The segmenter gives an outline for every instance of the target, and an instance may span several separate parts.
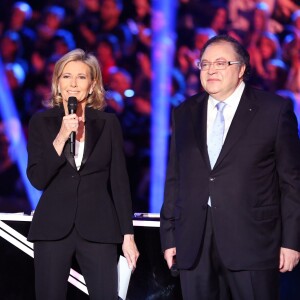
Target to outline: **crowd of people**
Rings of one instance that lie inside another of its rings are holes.
[[[9,0],[3,0],[0,4],[0,54],[6,77],[26,135],[29,120],[36,111],[45,109],[49,103],[52,74],[54,66],[58,59],[71,50],[78,48],[91,52],[97,57],[102,69],[104,86],[106,91],[107,111],[116,113],[122,126],[124,137],[124,145],[132,193],[134,211],[147,211],[149,191],[151,99],[151,85],[152,75],[151,61],[152,39],[152,17],[155,12],[151,0],[90,0],[72,1],[52,0],[44,1],[30,0],[26,2]],[[174,42],[176,47],[171,83],[170,108],[178,105],[188,97],[200,91],[199,71],[195,64],[199,56],[199,51],[207,40],[215,35],[225,33],[240,41],[251,54],[252,75],[250,84],[259,88],[277,93],[293,101],[300,120],[300,32],[300,0],[266,0],[262,1],[208,0],[204,1],[190,0],[178,0],[175,37]],[[19,192],[20,181],[15,174],[15,161],[7,162],[9,142],[5,137],[3,121],[0,127],[1,141],[0,175],[5,181],[12,180],[10,193],[1,188],[0,197],[1,210],[15,210],[6,204],[8,198],[24,198],[25,193]]]

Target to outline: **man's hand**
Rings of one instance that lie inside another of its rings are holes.
[[[168,265],[169,269],[170,269],[175,262],[175,258],[174,258],[176,255],[176,248],[174,247],[175,248],[170,248],[165,250],[164,253],[164,257]]]
[[[280,258],[279,271],[283,273],[288,271],[292,271],[299,262],[300,258],[300,252],[290,249],[281,247],[280,250]]]

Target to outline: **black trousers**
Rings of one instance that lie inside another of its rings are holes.
[[[90,242],[82,238],[74,227],[68,236],[58,241],[39,241],[34,243],[35,288],[37,300],[65,300],[67,295],[68,278],[73,257],[75,255],[85,280],[91,300],[114,300],[118,299],[117,292],[118,279],[117,270],[117,244],[106,244]]]
[[[214,238],[211,211],[209,206],[207,215],[205,235],[202,247],[196,265],[192,270],[180,270],[180,278],[183,297],[184,300],[279,300],[279,273],[278,269],[266,270],[254,270],[233,271],[228,269],[223,265],[218,252]]]

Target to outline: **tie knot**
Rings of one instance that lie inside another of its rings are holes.
[[[216,107],[218,111],[222,112],[224,108],[226,105],[226,103],[221,101],[220,102],[216,104]]]

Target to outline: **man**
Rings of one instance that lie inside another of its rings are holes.
[[[228,36],[216,36],[209,40],[203,47],[198,65],[200,72],[200,78],[204,93],[194,95],[173,111],[173,131],[171,140],[170,155],[165,188],[165,197],[161,212],[161,241],[165,259],[169,267],[176,263],[179,269],[183,298],[190,300],[198,299],[271,300],[279,299],[279,272],[291,271],[298,263],[300,256],[300,146],[297,128],[297,122],[290,102],[276,95],[255,89],[245,84],[250,72],[249,54],[236,40]]]

